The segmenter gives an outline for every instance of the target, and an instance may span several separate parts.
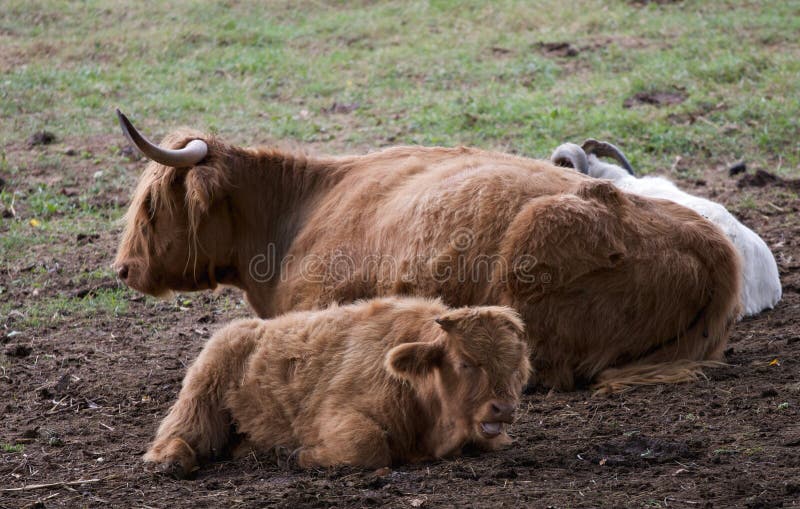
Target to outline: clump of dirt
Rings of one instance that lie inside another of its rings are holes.
[[[512,54],[514,52],[511,49],[499,46],[492,46],[490,49],[492,54],[496,56],[503,56]]]
[[[31,354],[33,350],[31,346],[22,344],[16,344],[9,347],[5,350],[5,355],[8,357],[27,357]]]
[[[347,114],[351,113],[360,108],[360,103],[356,102],[350,103],[343,103],[336,101],[334,101],[331,106],[326,108],[322,108],[322,113],[333,114]]]
[[[737,183],[738,188],[751,187],[763,187],[772,186],[783,187],[795,190],[800,190],[800,179],[785,179],[766,171],[758,169],[755,174],[750,174],[743,176]]]
[[[574,57],[581,53],[579,49],[569,42],[539,42],[536,46],[542,50],[547,55],[559,57]]]
[[[639,466],[649,462],[662,463],[693,460],[699,455],[699,451],[702,447],[697,443],[689,444],[680,440],[667,440],[646,437],[637,434],[626,437],[618,437],[611,440],[593,445],[590,451],[581,454],[582,459],[605,466]]]
[[[653,92],[639,92],[628,98],[623,103],[623,107],[630,108],[638,104],[658,106],[667,106],[679,104],[686,100],[686,95],[678,91],[655,91]]]
[[[29,147],[32,147],[40,145],[50,145],[56,141],[56,135],[49,131],[44,130],[35,133],[29,137],[27,142]]]
[[[741,161],[730,166],[728,170],[729,176],[734,176],[747,171],[747,167],[745,162]]]
[[[646,6],[651,4],[658,5],[668,5],[682,3],[684,0],[630,0],[629,3],[633,5],[640,6]]]

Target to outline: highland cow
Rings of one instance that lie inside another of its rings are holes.
[[[761,237],[740,222],[720,204],[686,193],[664,177],[656,176],[635,177],[631,165],[620,149],[610,143],[589,139],[580,146],[570,143],[563,144],[556,149],[551,157],[553,163],[574,168],[582,173],[596,178],[609,179],[621,190],[643,196],[666,199],[690,208],[719,227],[728,237],[736,248],[742,260],[741,306],[745,316],[754,315],[766,309],[771,309],[781,300],[782,290],[777,263],[770,249]],[[616,159],[621,166],[605,162],[598,158],[606,156]]]
[[[224,455],[230,450],[267,452],[277,448],[288,448],[300,467],[346,465],[377,468],[405,462],[416,462],[458,455],[465,444],[491,451],[511,442],[505,428],[511,421],[530,368],[522,321],[512,309],[503,307],[470,307],[451,309],[436,301],[417,298],[385,298],[317,311],[293,312],[271,320],[238,320],[215,334],[189,369],[178,399],[161,425],[144,459],[176,477],[187,477],[204,460]]]
[[[135,191],[115,263],[120,278],[133,288],[155,296],[172,290],[193,291],[228,285],[240,288],[259,317],[390,295],[440,297],[447,306],[504,305],[517,309],[525,323],[534,368],[532,382],[563,389],[590,382],[609,391],[631,384],[691,380],[704,363],[720,359],[739,309],[740,266],[734,247],[719,229],[696,213],[672,202],[623,193],[610,183],[558,168],[552,163],[470,148],[397,147],[358,157],[311,157],[272,148],[240,148],[194,131],[180,130],[166,137],[163,149],[145,140],[122,115],[125,132],[153,161],[146,168]]]

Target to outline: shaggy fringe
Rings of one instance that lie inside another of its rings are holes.
[[[594,396],[627,392],[638,386],[647,385],[683,383],[696,381],[701,378],[708,379],[702,370],[706,368],[717,368],[729,365],[719,361],[694,361],[685,359],[671,362],[608,369],[599,374],[591,388]]]

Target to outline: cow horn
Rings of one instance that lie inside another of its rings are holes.
[[[150,141],[145,137],[135,128],[127,117],[117,108],[116,113],[119,119],[122,130],[125,136],[143,155],[150,159],[163,165],[177,168],[186,167],[190,167],[201,161],[208,154],[208,145],[202,140],[196,139],[191,141],[183,148],[175,150],[162,148]]]
[[[614,159],[631,175],[635,175],[633,168],[624,154],[618,147],[610,143],[593,139],[588,139],[583,143],[582,147],[586,154],[594,154],[600,157],[610,157]]]
[[[583,174],[588,174],[588,161],[584,150],[578,145],[571,143],[565,143],[556,148],[549,159],[558,166],[573,168]]]

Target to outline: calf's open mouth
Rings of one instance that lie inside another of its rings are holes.
[[[480,428],[483,435],[488,438],[492,438],[500,435],[503,431],[503,423],[499,422],[480,422]]]

